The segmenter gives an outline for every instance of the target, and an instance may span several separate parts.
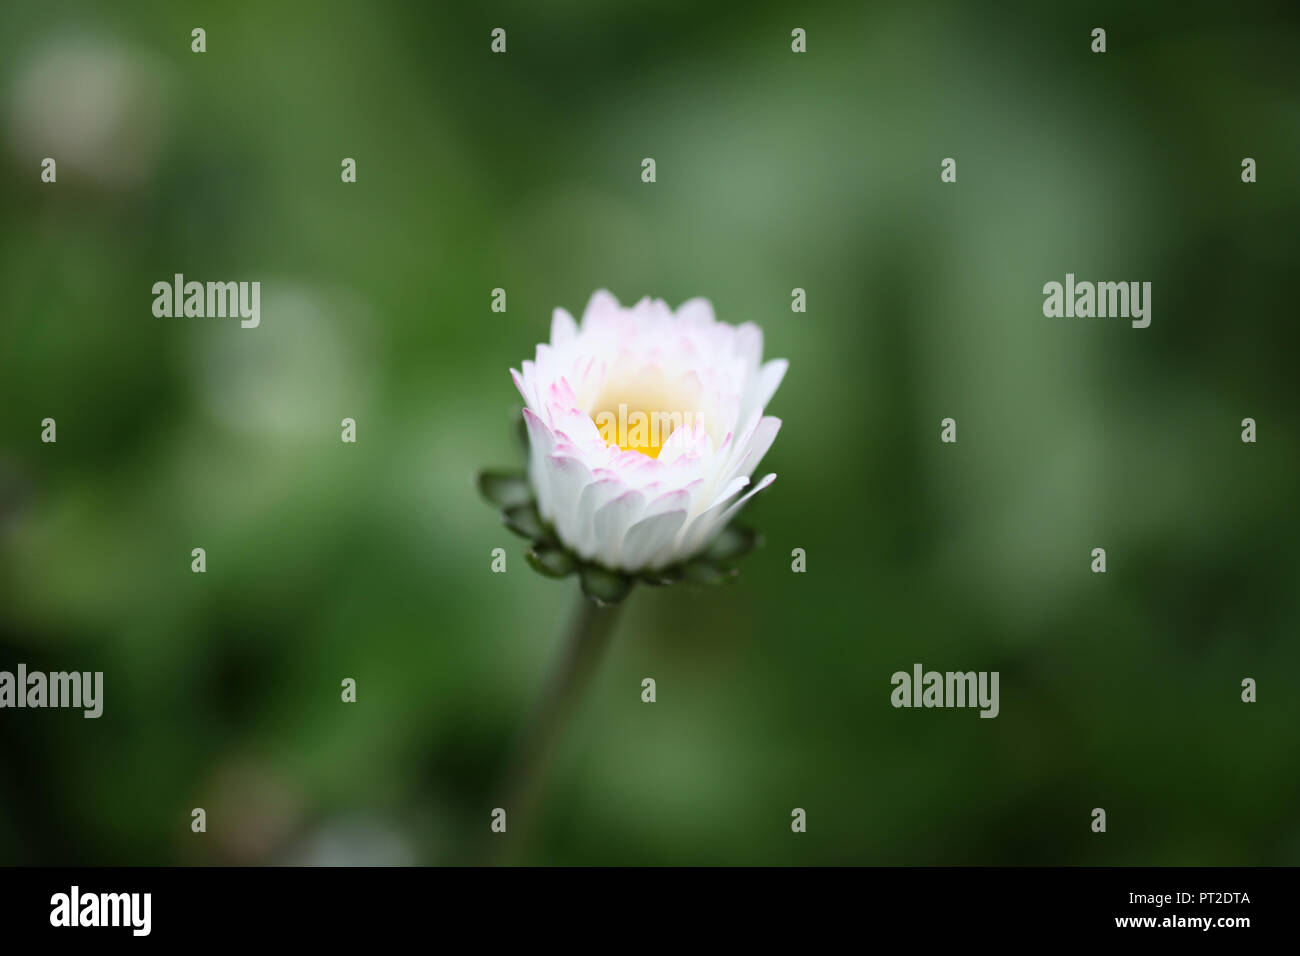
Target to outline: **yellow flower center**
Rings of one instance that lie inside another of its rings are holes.
[[[623,388],[607,389],[595,402],[591,417],[606,444],[657,458],[673,432],[684,425],[688,427],[700,421],[698,413],[691,410],[691,404],[681,401],[681,396],[658,376],[631,383],[623,383]]]
[[[628,402],[619,402],[609,407],[593,412],[591,417],[606,444],[612,446],[616,445],[625,451],[635,451],[656,459],[672,432],[683,423],[683,414],[644,408],[639,404],[630,407]]]

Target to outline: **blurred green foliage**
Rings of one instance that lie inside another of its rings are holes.
[[[749,515],[767,541],[726,589],[634,592],[592,694],[578,706],[545,793],[543,824],[523,857],[532,863],[1293,864],[1300,861],[1300,726],[1295,272],[1300,208],[1300,32],[1288,5],[872,4],[505,3],[450,10],[431,4],[19,2],[0,8],[0,291],[0,668],[103,670],[106,712],[0,711],[0,863],[475,862],[490,817],[498,768],[547,671],[577,585],[540,579],[471,484],[479,466],[516,464],[509,375],[546,335],[553,306],[580,312],[591,292],[711,299],[724,321],[755,320],[792,368],[770,409],[785,425],[763,466],[781,477]],[[1001,715],[891,709],[889,675],[914,664],[1001,672]],[[1042,284],[1065,276],[1153,282],[1153,325],[1042,317]],[[201,280],[261,280],[263,324],[152,317],[150,286],[179,272]],[[1089,30],[1107,27],[1109,53],[1089,53]],[[358,680],[358,704],[339,703],[341,678]],[[957,158],[958,183],[939,183],[940,159]],[[958,419],[958,444],[938,442],[944,416]],[[357,445],[338,441],[343,416],[358,420]],[[496,546],[510,550],[507,575],[488,571]],[[58,158],[58,184],[39,182],[44,156]],[[1259,161],[1259,183],[1240,183],[1242,157]],[[1259,703],[1240,703],[1242,677],[1259,681]],[[488,52],[495,26],[508,29],[508,54]],[[808,833],[790,834],[791,808],[808,810]],[[1243,417],[1259,421],[1258,444],[1238,440]],[[207,574],[190,573],[190,549],[207,548]],[[1096,546],[1108,549],[1108,574],[1088,573]],[[42,418],[57,419],[58,444],[38,441]],[[807,29],[808,54],[790,53],[792,27]],[[342,157],[357,159],[358,183],[340,184]],[[658,680],[658,703],[640,703],[642,677]],[[789,311],[792,288],[808,289],[808,313]],[[1106,836],[1088,830],[1096,806],[1109,811]],[[508,313],[488,311],[496,286],[508,289]],[[190,53],[192,27],[207,29],[207,53]],[[209,832],[190,833],[190,808],[202,806]],[[656,158],[658,182],[640,182],[642,157]],[[790,573],[794,547],[807,549],[808,573]]]

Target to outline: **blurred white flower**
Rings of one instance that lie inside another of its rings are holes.
[[[284,441],[314,441],[326,425],[332,428],[343,415],[360,416],[368,409],[374,385],[371,346],[365,335],[370,309],[366,302],[346,287],[308,285],[293,279],[271,275],[262,281],[262,323],[255,329],[240,329],[239,319],[183,318],[158,320],[161,328],[174,328],[186,337],[192,372],[188,376],[206,412],[233,431]]]
[[[359,814],[331,820],[319,828],[292,850],[279,864],[290,866],[333,867],[411,867],[417,862],[411,845],[406,835],[384,819],[373,815]]]
[[[51,42],[19,68],[9,93],[8,125],[12,149],[28,164],[47,156],[57,159],[59,171],[67,170],[110,187],[133,186],[147,179],[154,167],[168,122],[167,73],[156,57],[100,38],[66,37]]]
[[[751,475],[779,431],[779,419],[762,414],[788,368],[785,359],[762,362],[763,332],[752,323],[733,326],[716,321],[709,301],[694,298],[673,311],[661,300],[645,299],[626,309],[609,293],[601,290],[590,299],[580,327],[564,309],[554,311],[550,344],[539,344],[535,359],[511,374],[525,401],[524,413],[530,445],[529,472],[540,513],[563,543],[583,559],[628,572],[659,569],[694,556],[717,536],[748,498],[774,481],[774,473],[752,483]]]

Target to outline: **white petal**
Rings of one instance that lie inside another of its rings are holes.
[[[748,475],[740,475],[731,479],[721,492],[709,504],[709,509],[720,513],[723,506],[751,482]]]
[[[761,329],[752,322],[747,322],[735,328],[735,346],[737,352],[751,368],[757,367],[761,360],[763,347],[763,334]]]
[[[646,493],[649,501],[644,512],[644,517],[648,518],[672,511],[680,510],[684,511],[688,509],[691,499],[690,493],[683,488],[653,497],[648,496],[649,489],[642,489],[643,493]]]
[[[590,472],[577,458],[556,454],[544,458],[544,470],[549,482],[551,497],[548,510],[542,510],[543,516],[554,522],[557,531],[565,541],[575,540],[577,529],[577,504],[583,488],[592,481]],[[539,491],[539,505],[542,503]]]
[[[629,491],[612,500],[595,512],[593,523],[597,546],[596,558],[611,567],[618,567],[624,540],[628,530],[640,517],[645,505],[645,499],[639,492]]]
[[[773,359],[762,366],[755,389],[755,408],[759,411],[765,409],[781,383],[788,369],[788,359]]]
[[[556,308],[553,313],[551,328],[550,344],[554,349],[567,345],[576,337],[578,329],[575,321],[568,311],[561,308]]]
[[[750,498],[773,483],[777,477],[775,473],[770,473],[763,478],[748,492],[740,499],[731,505],[723,514],[718,522],[719,531],[728,524],[732,518]]]
[[[751,475],[774,441],[782,423],[780,419],[771,416],[762,418],[750,441],[744,457],[741,462],[738,469],[741,474]]]
[[[685,510],[676,510],[655,515],[639,521],[628,530],[623,546],[621,564],[624,569],[634,571],[651,566],[649,562],[671,543],[686,517]]]
[[[693,554],[715,533],[720,529],[719,519],[733,498],[750,483],[747,476],[737,476],[731,480],[721,493],[697,516],[682,530],[678,544],[683,557]]]
[[[711,303],[707,298],[697,297],[682,303],[677,309],[675,314],[678,319],[688,325],[701,327],[715,324],[715,314]]]
[[[594,481],[587,485],[581,492],[577,507],[577,529],[571,545],[583,558],[591,558],[596,552],[598,543],[596,537],[594,525],[594,515],[615,497],[626,490],[625,486],[617,479],[596,477]]]
[[[584,311],[582,321],[584,328],[591,319],[606,318],[617,314],[620,309],[619,301],[607,290],[598,290],[593,294]]]
[[[523,415],[528,433],[530,446],[533,452],[542,457],[551,454],[554,447],[555,440],[551,431],[541,418],[529,408],[523,408]]]
[[[704,425],[695,423],[688,427],[684,424],[674,430],[667,440],[663,442],[658,459],[665,463],[672,463],[682,456],[693,452],[697,454],[712,448],[712,441]]]

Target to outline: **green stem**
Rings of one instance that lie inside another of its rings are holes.
[[[506,795],[507,835],[493,834],[497,840],[507,841],[510,847],[522,849],[534,824],[537,798],[561,731],[570,710],[581,698],[609,641],[622,604],[601,606],[580,594],[558,661],[520,736],[507,778]]]

